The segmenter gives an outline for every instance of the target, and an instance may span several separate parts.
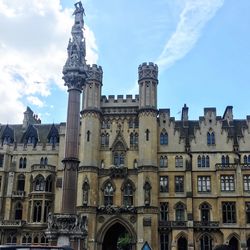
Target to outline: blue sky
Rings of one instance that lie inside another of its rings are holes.
[[[250,17],[249,13],[250,5],[250,0],[153,0],[138,0],[134,1],[116,0],[99,1],[95,0],[87,0],[83,2],[85,10],[86,38],[88,63],[96,63],[103,67],[104,74],[102,94],[106,95],[115,94],[137,94],[137,69],[139,64],[150,61],[157,62],[159,66],[158,108],[171,108],[171,115],[179,119],[182,106],[186,103],[189,108],[189,119],[197,119],[203,115],[203,107],[217,107],[217,115],[222,115],[227,105],[234,105],[234,118],[243,119],[250,114],[250,108],[248,104],[250,88]],[[66,120],[67,94],[61,79],[62,73],[62,67],[66,59],[66,49],[73,21],[72,12],[73,4],[77,1],[69,0],[25,0],[21,2],[17,0],[4,0],[0,5],[0,51],[3,55],[0,61],[0,71],[3,77],[0,81],[0,98],[2,102],[0,109],[0,123],[21,122],[23,109],[28,105],[41,117],[43,123],[61,122]],[[12,95],[8,90],[9,86],[15,91]]]

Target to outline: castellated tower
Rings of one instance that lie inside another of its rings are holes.
[[[157,242],[156,234],[152,232],[157,231],[158,215],[157,216],[158,207],[157,195],[158,191],[158,183],[157,150],[157,108],[157,96],[158,74],[158,66],[152,63],[143,63],[138,68],[138,72],[139,80],[138,78],[139,90],[139,153],[138,174],[138,188],[142,189],[137,191],[140,193],[145,195],[138,195],[138,205],[144,208],[144,214],[139,214],[138,221],[143,220],[146,218],[150,218],[151,228],[149,227],[139,231],[138,238],[147,238],[154,250],[158,248],[157,244],[153,245]],[[146,196],[150,193],[149,197]]]
[[[83,92],[82,109],[81,113],[82,117],[81,138],[82,138],[80,143],[81,147],[80,154],[80,159],[82,163],[83,161],[83,166],[91,166],[98,167],[99,161],[98,154],[98,150],[100,147],[100,142],[99,135],[97,131],[100,131],[100,101],[101,97],[102,77],[103,73],[101,68],[96,65],[88,66],[88,78],[83,88]]]

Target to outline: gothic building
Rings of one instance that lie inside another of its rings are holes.
[[[250,249],[250,117],[240,120],[233,119],[233,106],[227,106],[223,116],[218,116],[215,108],[204,108],[204,115],[195,120],[188,120],[188,107],[184,104],[180,121],[171,116],[170,109],[157,109],[157,90],[161,88],[158,78],[158,67],[152,63],[142,63],[138,69],[138,83],[139,95],[102,96],[102,68],[96,65],[87,65],[85,59],[85,46],[83,34],[76,29],[83,26],[82,13],[75,11],[75,24],[72,29],[73,40],[69,42],[68,59],[64,68],[64,79],[70,90],[67,123],[53,124],[43,124],[28,106],[24,114],[23,124],[0,124],[0,244],[51,244],[53,240],[48,230],[52,228],[49,214],[75,214],[87,218],[87,235],[82,249],[97,250],[112,250],[127,244],[131,250],[141,249],[146,242],[154,250],[196,249],[210,250],[221,244],[229,244],[235,249]],[[75,177],[70,171],[69,164],[75,164],[77,169]],[[82,108],[79,100],[82,90]],[[76,192],[72,187],[75,182]]]

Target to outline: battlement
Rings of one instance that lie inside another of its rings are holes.
[[[87,68],[88,76],[88,80],[94,80],[99,82],[102,83],[103,71],[101,66],[98,66],[95,64],[91,65],[88,65],[88,70]]]
[[[147,78],[149,78],[157,80],[158,78],[158,68],[157,64],[155,64],[151,62],[147,63],[145,62],[140,65],[139,64],[138,71],[138,79],[141,80]]]
[[[116,95],[118,96],[113,95],[109,95],[107,96],[101,96],[101,105],[102,107],[107,106],[113,106],[111,105],[120,106],[137,106],[139,103],[139,95],[135,95],[134,99],[132,95],[126,95],[126,97],[125,99],[123,95]]]

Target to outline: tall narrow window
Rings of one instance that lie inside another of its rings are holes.
[[[250,175],[243,175],[244,190],[245,191],[250,191]]]
[[[175,164],[176,168],[180,168],[183,167],[183,157],[181,156],[176,156],[175,159]]]
[[[146,137],[146,141],[149,141],[149,137],[150,131],[148,129],[145,131]]]
[[[134,149],[138,148],[138,134],[133,132],[133,133],[130,134],[130,146],[133,150]]]
[[[185,219],[185,208],[184,204],[180,203],[178,203],[175,208],[176,221],[184,221]]]
[[[202,167],[201,157],[200,154],[197,158],[197,167],[200,168]]]
[[[133,187],[131,183],[129,182],[125,183],[125,184],[123,188],[123,202],[124,206],[133,206]]]
[[[87,132],[87,142],[91,141],[90,140],[90,134],[91,134],[89,130]]]
[[[200,239],[200,250],[212,250],[212,239],[210,235],[204,234]]]
[[[246,223],[249,224],[250,222],[250,202],[246,202],[245,204],[246,216]]]
[[[163,168],[168,166],[168,160],[167,156],[160,156],[160,167]]]
[[[105,206],[112,205],[113,205],[113,203],[114,189],[111,183],[109,182],[105,185],[104,190],[104,204]]]
[[[36,200],[35,202],[34,200],[33,215],[33,222],[41,222],[42,214],[42,201]]]
[[[162,232],[160,235],[160,250],[168,250],[169,240],[168,233]]]
[[[223,223],[236,223],[236,211],[235,202],[222,202],[222,207],[223,219]]]
[[[17,202],[15,208],[15,220],[22,220],[22,213],[23,207],[21,202]]]
[[[45,202],[44,209],[44,216],[43,221],[46,222],[47,222],[47,217],[48,219],[49,212],[51,212],[51,210],[52,206],[51,201],[46,200]]]
[[[26,168],[27,162],[27,160],[25,156],[23,159],[23,168]]]
[[[103,148],[107,148],[109,145],[109,134],[107,133],[102,133],[101,136],[101,147]]]
[[[24,191],[25,187],[25,176],[22,174],[21,173],[18,177],[17,184],[17,191],[22,191],[20,192]]]
[[[166,202],[161,202],[160,205],[160,221],[168,221],[168,203]]]
[[[215,145],[215,133],[213,132],[208,132],[207,135],[207,145]]]
[[[184,177],[182,176],[175,176],[175,192],[184,192]]]
[[[164,131],[160,133],[160,145],[167,145],[168,143],[168,136],[167,132]]]
[[[168,176],[160,176],[160,192],[168,192]]]
[[[210,221],[210,207],[207,203],[203,203],[200,207],[201,215],[201,221],[205,223]]]
[[[0,168],[2,168],[4,163],[4,154],[0,154]]]
[[[46,184],[45,189],[46,192],[52,192],[52,188],[53,182],[52,177],[53,176],[49,175],[46,180]]]

